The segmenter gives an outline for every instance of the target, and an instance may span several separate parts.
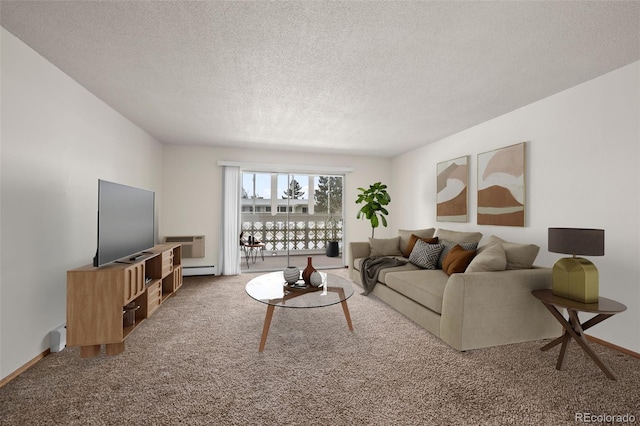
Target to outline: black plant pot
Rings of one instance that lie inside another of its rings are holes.
[[[331,257],[338,257],[339,255],[339,246],[338,241],[329,241],[327,245],[326,252],[326,256]]]

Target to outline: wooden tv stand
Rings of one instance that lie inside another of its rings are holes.
[[[107,355],[117,355],[124,351],[126,338],[141,322],[153,314],[168,297],[174,294],[182,284],[181,245],[169,243],[156,246],[145,252],[143,256],[128,263],[111,263],[98,268],[90,265],[67,271],[67,314],[66,329],[67,346],[79,346],[81,358],[97,356],[103,343]],[[135,322],[128,325],[124,315],[124,306],[133,301],[138,307],[135,313]]]

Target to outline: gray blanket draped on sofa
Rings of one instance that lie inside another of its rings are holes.
[[[361,279],[364,289],[363,295],[368,295],[374,288],[378,280],[378,276],[381,270],[387,268],[405,265],[407,262],[395,258],[383,257],[368,257],[362,260],[360,271]]]

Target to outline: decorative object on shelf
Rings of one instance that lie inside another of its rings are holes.
[[[124,306],[123,311],[123,326],[133,326],[135,323],[135,312],[141,307],[136,304],[136,301],[133,301]]]
[[[322,285],[323,281],[321,274],[317,271],[313,271],[310,276],[310,285],[313,287],[319,287]]]
[[[556,253],[570,254],[574,257],[560,259],[554,264],[552,272],[552,291],[554,295],[586,303],[596,303],[599,299],[599,273],[594,264],[588,260],[576,255],[599,256],[604,256],[604,230],[600,229],[568,228],[548,228],[548,251]]]
[[[303,278],[305,284],[307,285],[311,285],[311,274],[316,271],[312,264],[312,258],[310,255],[307,259],[307,265],[305,269],[303,270],[302,275],[302,280]]]
[[[478,154],[477,161],[478,176],[477,187],[477,223],[480,225],[525,226],[525,142],[487,152]]]
[[[436,220],[450,222],[467,222],[468,176],[468,156],[464,156],[448,161],[437,163],[437,206],[436,204],[437,212]]]
[[[357,219],[365,218],[370,221],[372,229],[372,234],[371,236],[373,239],[375,230],[381,223],[385,227],[387,227],[387,222],[385,216],[389,214],[388,210],[384,206],[388,205],[391,201],[391,198],[386,189],[388,186],[378,182],[371,185],[366,189],[360,187],[357,189],[361,192],[356,200],[356,204],[364,203],[364,204],[357,213]]]
[[[283,271],[283,275],[285,282],[291,285],[295,284],[300,278],[300,270],[298,267],[294,266],[287,266]]]

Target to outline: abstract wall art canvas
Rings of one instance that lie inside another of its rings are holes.
[[[437,164],[437,221],[456,222],[467,222],[468,176],[468,156],[464,156],[455,159],[443,162]]]
[[[489,152],[478,154],[478,170],[477,219],[479,225],[525,226],[525,142],[494,150]]]

